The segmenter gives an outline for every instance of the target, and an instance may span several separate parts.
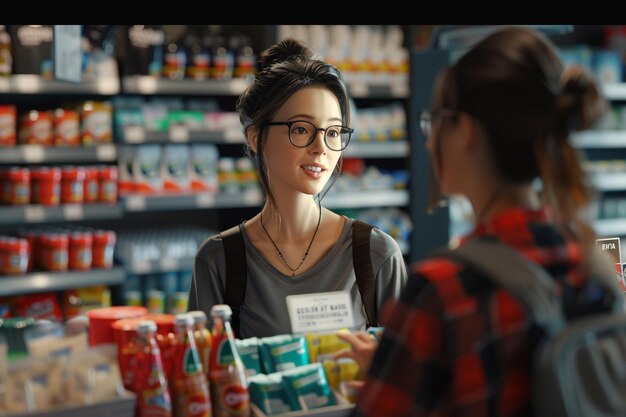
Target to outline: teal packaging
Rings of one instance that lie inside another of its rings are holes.
[[[309,353],[304,335],[276,335],[278,336],[266,337],[259,339],[259,350],[263,372],[267,374],[286,370],[303,365],[309,364]]]
[[[282,372],[282,380],[292,408],[305,411],[322,407],[337,405],[337,400],[328,383],[323,367],[321,363],[316,363],[288,370]]]
[[[282,376],[279,372],[267,375],[263,374],[258,374],[253,376],[248,379],[250,396],[252,403],[262,410],[265,415],[271,415],[294,411],[291,407],[288,395],[282,383]]]
[[[245,368],[246,374],[249,377],[259,374],[261,374],[261,365],[259,351],[259,340],[256,336],[244,339],[235,339],[236,346]]]

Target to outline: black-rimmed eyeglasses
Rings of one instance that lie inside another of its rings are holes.
[[[427,140],[432,131],[432,126],[436,119],[444,117],[449,118],[456,118],[460,112],[446,109],[440,109],[435,111],[431,110],[423,110],[418,113],[420,130]]]
[[[314,141],[317,134],[320,131],[324,132],[324,142],[329,149],[335,151],[342,151],[348,146],[354,129],[345,126],[337,125],[328,126],[327,128],[319,128],[309,121],[301,120],[293,120],[295,121],[275,122],[269,122],[264,125],[271,126],[279,126],[283,125],[288,127],[289,140],[293,146],[300,148],[304,148],[310,145]]]

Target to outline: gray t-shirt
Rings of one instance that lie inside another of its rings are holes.
[[[334,247],[312,268],[295,277],[285,275],[272,266],[250,242],[244,227],[240,227],[244,241],[248,274],[246,291],[243,303],[240,308],[240,332],[237,338],[262,337],[292,333],[286,300],[287,295],[294,295],[345,290],[349,292],[353,303],[353,313],[356,327],[365,329],[367,319],[356,281],[352,253],[352,219],[346,217],[344,227],[340,236]],[[212,305],[224,303],[224,293],[226,272],[224,248],[220,234],[208,238],[201,246],[196,255],[189,298],[188,310],[204,310],[209,316]],[[398,297],[407,280],[407,271],[404,259],[397,243],[392,237],[374,227],[371,234],[370,247],[372,264],[376,279],[377,303],[378,310],[382,312],[382,305],[390,298]]]

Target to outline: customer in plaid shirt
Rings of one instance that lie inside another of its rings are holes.
[[[576,151],[568,141],[570,131],[589,128],[600,117],[605,105],[592,78],[576,66],[564,70],[550,42],[540,34],[528,28],[510,27],[495,32],[478,43],[453,65],[442,71],[435,86],[433,111],[421,113],[421,125],[441,192],[447,195],[464,195],[472,205],[476,226],[471,235],[489,235],[516,249],[524,256],[545,267],[559,284],[566,316],[571,317],[601,310],[610,310],[617,298],[588,281],[588,255],[595,244],[595,234],[577,215],[591,198]],[[433,257],[413,265],[412,274],[399,300],[385,308],[385,330],[372,360],[367,355],[376,347],[362,334],[343,334],[343,338],[352,343],[354,349],[346,354],[359,359],[362,371],[370,370],[360,392],[354,414],[358,416],[468,416],[532,416],[529,385],[532,351],[542,333],[511,294],[495,286],[485,277],[448,258]],[[543,188],[540,195],[532,183],[540,177]]]

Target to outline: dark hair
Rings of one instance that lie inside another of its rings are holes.
[[[591,201],[592,191],[587,183],[577,152],[568,141],[570,131],[588,129],[599,119],[607,105],[593,79],[578,67],[572,67],[565,71],[550,41],[534,30],[522,27],[509,27],[495,32],[478,43],[442,74],[441,107],[466,112],[481,122],[486,132],[499,175],[511,183],[528,183],[538,177],[542,180],[544,198],[564,221],[577,223],[583,230],[583,239],[591,238],[592,233],[589,227],[576,218],[577,211]]]
[[[258,131],[257,148],[256,154],[247,146],[247,153],[256,163],[260,182],[271,204],[275,206],[275,199],[269,185],[267,170],[264,161],[263,152],[267,134],[265,123],[270,122],[282,105],[294,94],[303,88],[313,86],[320,86],[325,88],[336,96],[340,106],[343,125],[348,126],[350,117],[347,90],[341,75],[337,68],[325,62],[313,58],[313,51],[300,41],[292,38],[286,38],[280,42],[260,53],[260,68],[253,83],[238,97],[237,108],[246,138],[251,127]],[[341,159],[327,186],[320,195],[320,199],[330,187],[341,170]]]

